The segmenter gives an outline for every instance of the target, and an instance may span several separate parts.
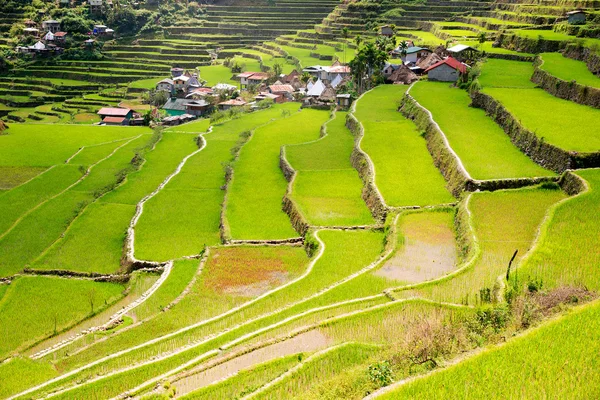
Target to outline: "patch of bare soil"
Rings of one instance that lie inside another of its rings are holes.
[[[199,388],[204,387],[232,376],[242,370],[280,357],[303,352],[313,352],[326,348],[330,344],[330,340],[318,330],[311,330],[284,341],[259,349],[253,351],[235,358],[193,375],[188,376],[173,383],[177,391],[177,396],[181,396]]]
[[[392,258],[386,262],[384,266],[375,272],[375,275],[407,283],[416,283],[436,278],[454,270],[458,260],[453,229],[451,223],[452,215],[447,213],[424,213],[407,216],[405,221],[399,226],[404,238],[404,243]]]
[[[265,279],[248,285],[235,286],[229,287],[224,290],[225,293],[236,296],[249,297],[256,297],[266,292],[274,287],[284,284],[289,280],[289,273],[285,272],[276,271],[266,274]]]

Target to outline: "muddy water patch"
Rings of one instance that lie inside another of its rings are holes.
[[[285,356],[305,352],[312,352],[324,349],[331,344],[331,340],[318,330],[312,330],[307,332],[300,334],[290,339],[276,343],[263,348],[258,349],[222,363],[193,375],[188,376],[173,383],[177,390],[177,396],[181,396],[199,388],[204,387],[232,376],[243,370],[268,361]]]
[[[453,213],[440,211],[432,212],[411,213],[401,217],[398,223],[399,240],[400,244],[394,256],[385,263],[383,267],[376,271],[375,275],[389,279],[409,283],[416,283],[436,278],[446,274],[455,269],[458,262],[458,258],[453,227]]]

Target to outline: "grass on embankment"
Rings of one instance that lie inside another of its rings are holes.
[[[350,157],[354,143],[352,135],[345,126],[346,113],[338,112],[333,120],[327,123],[327,136],[316,142],[286,147],[287,160],[297,172],[291,196],[307,219],[310,224],[323,226],[344,225],[367,225],[373,223],[371,214],[361,197],[362,183],[357,172],[350,164]]]
[[[585,63],[564,56],[559,53],[541,53],[541,57],[544,63],[539,67],[553,76],[568,82],[574,81],[581,85],[597,88],[600,88],[600,78],[590,72]]]
[[[543,233],[539,246],[534,254],[524,264],[518,271],[519,281],[522,285],[529,279],[541,280],[545,286],[554,287],[566,285],[583,286],[596,291],[600,288],[600,275],[597,270],[600,263],[600,217],[600,169],[595,169],[577,171],[577,174],[587,181],[590,187],[589,191],[562,203],[556,208],[550,221]]]
[[[290,104],[274,106],[270,109],[243,115],[238,118],[216,125],[211,133],[205,135],[206,147],[187,161],[180,173],[171,180],[155,197],[148,201],[136,229],[136,256],[143,259],[164,260],[189,255],[199,254],[205,245],[210,246],[220,243],[220,218],[225,191],[224,191],[226,167],[232,163],[233,152],[240,143],[240,135],[272,120],[283,117],[282,110],[297,109],[297,104]],[[200,122],[196,129],[202,129],[205,125]],[[183,127],[194,129],[192,125]]]
[[[36,341],[61,330],[84,318],[93,312],[97,312],[121,297],[124,288],[121,284],[102,283],[85,280],[66,279],[49,277],[33,277],[23,276],[12,282],[7,292],[0,302],[0,334],[3,339],[0,343],[0,357],[26,344],[32,344]]]
[[[234,175],[229,188],[226,214],[231,230],[231,236],[235,239],[285,239],[299,236],[293,228],[287,215],[282,209],[281,200],[286,191],[287,183],[279,166],[280,147],[286,144],[301,143],[318,139],[321,125],[328,120],[328,113],[324,111],[305,109],[288,117],[256,129],[250,140],[242,149],[234,167]]]
[[[513,61],[490,59],[482,67],[482,72],[479,80],[484,92],[497,100],[526,128],[549,143],[566,150],[582,152],[595,152],[600,151],[600,131],[597,126],[597,122],[600,118],[600,110],[555,97],[539,88],[532,88],[533,84],[529,80],[533,73],[533,66],[528,63]]]
[[[31,385],[38,384],[55,377],[57,373],[50,364],[34,361],[28,358],[22,358],[16,357],[2,364],[0,371],[0,382],[3,382],[0,386],[0,397],[5,398],[26,389]],[[34,380],[24,380],[22,376],[34,377]]]
[[[370,157],[375,167],[375,182],[387,204],[393,206],[431,205],[454,202],[455,200],[445,187],[444,178],[434,165],[426,146],[425,140],[421,137],[414,124],[396,110],[407,87],[396,85],[382,85],[363,95],[356,105],[355,117],[364,125],[364,136],[360,146]]]
[[[410,94],[424,107],[430,111],[449,141],[450,145],[455,151],[472,177],[479,180],[542,176],[553,175],[553,173],[537,165],[521,152],[512,144],[510,139],[499,126],[480,109],[470,107],[471,100],[468,93],[443,82],[419,82],[412,87]]]
[[[418,380],[409,383],[377,399],[417,399],[430,398],[463,399],[483,398],[492,399],[525,398],[529,399],[564,398],[597,398],[600,394],[600,382],[597,378],[597,371],[600,366],[598,332],[600,328],[600,304],[595,302],[574,311],[566,316],[542,325],[531,332],[509,341],[504,346],[494,347],[472,358]]]

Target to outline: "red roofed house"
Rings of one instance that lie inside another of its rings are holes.
[[[129,121],[133,116],[133,110],[126,108],[118,108],[104,107],[99,110],[97,114],[102,118],[102,122],[111,125],[129,125]]]
[[[55,33],[54,34],[54,41],[58,43],[64,43],[66,38],[67,32],[57,32]]]
[[[461,74],[465,74],[467,71],[467,65],[451,57],[448,57],[436,63],[425,70],[428,76],[428,79],[432,81],[453,82],[457,81]]]

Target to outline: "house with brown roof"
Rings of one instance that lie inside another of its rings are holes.
[[[428,79],[432,81],[453,82],[457,81],[461,75],[467,73],[467,65],[449,56],[426,69],[425,72],[428,76]]]
[[[115,125],[129,125],[129,121],[133,116],[133,110],[126,108],[105,107],[100,109],[97,113],[101,118],[103,123]]]
[[[231,108],[239,107],[244,106],[248,103],[247,102],[240,98],[235,98],[237,99],[232,99],[218,103],[218,106],[220,110],[227,110]]]
[[[264,100],[269,99],[273,100],[276,103],[283,103],[284,99],[282,95],[270,93],[268,92],[262,92],[257,95],[253,98],[257,101],[261,101]]]
[[[275,85],[270,85],[267,90],[270,93],[276,95],[281,96],[281,102],[282,102],[286,100],[293,100],[293,94],[295,90],[294,90],[293,86],[292,86],[288,84],[273,84]]]
[[[54,41],[57,43],[64,43],[66,40],[67,32],[65,32],[59,31],[61,32],[56,32],[54,35]]]

